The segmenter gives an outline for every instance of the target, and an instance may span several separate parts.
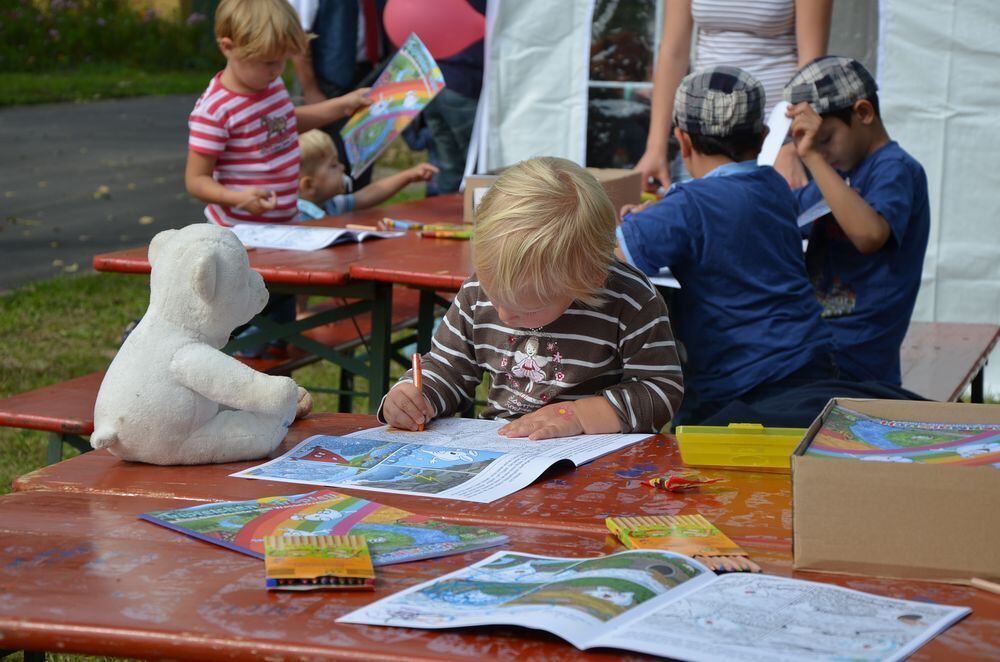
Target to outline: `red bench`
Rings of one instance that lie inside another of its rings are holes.
[[[61,461],[64,441],[82,452],[92,449],[85,437],[93,432],[93,415],[97,394],[105,372],[100,371],[16,395],[0,400],[0,426],[42,431],[49,434],[48,459],[49,464]],[[371,315],[362,315],[315,328],[303,333],[310,338],[340,351],[350,351],[366,343],[370,333]],[[242,362],[262,372],[287,375],[297,368],[317,362],[318,357],[292,345],[286,359],[239,357]],[[412,328],[416,327],[419,296],[417,291],[404,288],[395,288],[393,306],[393,330]],[[335,390],[341,394],[341,407],[350,407],[350,394],[346,393],[352,385],[351,376],[345,370],[341,370],[341,388]]]

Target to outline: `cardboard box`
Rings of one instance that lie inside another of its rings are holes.
[[[803,455],[835,404],[878,418],[922,422],[1000,424],[1000,405],[989,405],[833,398],[811,427],[792,457],[794,565],[795,569],[963,583],[974,577],[997,581],[1000,577],[1000,470],[990,465],[972,466],[920,463],[881,462]]]
[[[615,208],[616,214],[624,204],[639,204],[642,191],[642,174],[631,170],[612,169],[586,168],[603,186]],[[496,179],[498,175],[469,175],[465,179],[463,222],[468,223],[474,223],[475,210],[485,193]]]

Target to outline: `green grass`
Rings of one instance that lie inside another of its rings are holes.
[[[56,102],[76,102],[125,97],[176,94],[198,94],[203,91],[215,71],[146,71],[130,67],[109,64],[88,66],[62,71],[32,72],[0,72],[0,106],[23,105]]]

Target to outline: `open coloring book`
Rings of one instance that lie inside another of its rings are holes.
[[[306,251],[315,251],[338,243],[360,242],[370,238],[390,238],[403,236],[406,232],[370,231],[361,231],[321,226],[243,223],[232,226],[232,230],[243,244],[251,247]]]
[[[277,459],[231,475],[238,477],[361,489],[488,503],[524,488],[556,462],[568,460],[577,466],[647,438],[646,434],[619,434],[585,435],[542,441],[504,438],[496,432],[505,422],[454,418],[434,420],[424,432],[407,432],[383,427],[360,431],[347,436],[316,435],[305,440]]]
[[[968,608],[886,598],[826,584],[755,574],[740,573],[717,576],[693,559],[664,550],[630,551],[592,559],[553,558],[504,550],[468,567],[395,594],[341,617],[338,622],[434,629],[482,625],[516,625],[548,631],[583,649],[607,647],[700,662],[731,660],[769,662],[800,660],[900,660],[970,612]]]

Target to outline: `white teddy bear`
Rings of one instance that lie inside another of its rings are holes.
[[[250,268],[246,250],[231,230],[204,223],[158,233],[149,245],[149,260],[152,267],[149,307],[138,325],[125,341],[104,377],[96,402],[91,445],[97,449],[105,448],[121,459],[162,465],[216,463],[258,459],[268,455],[280,444],[294,418],[308,414],[312,406],[311,396],[288,377],[264,375],[218,350],[228,342],[232,330],[261,311],[269,298],[262,277]]]

